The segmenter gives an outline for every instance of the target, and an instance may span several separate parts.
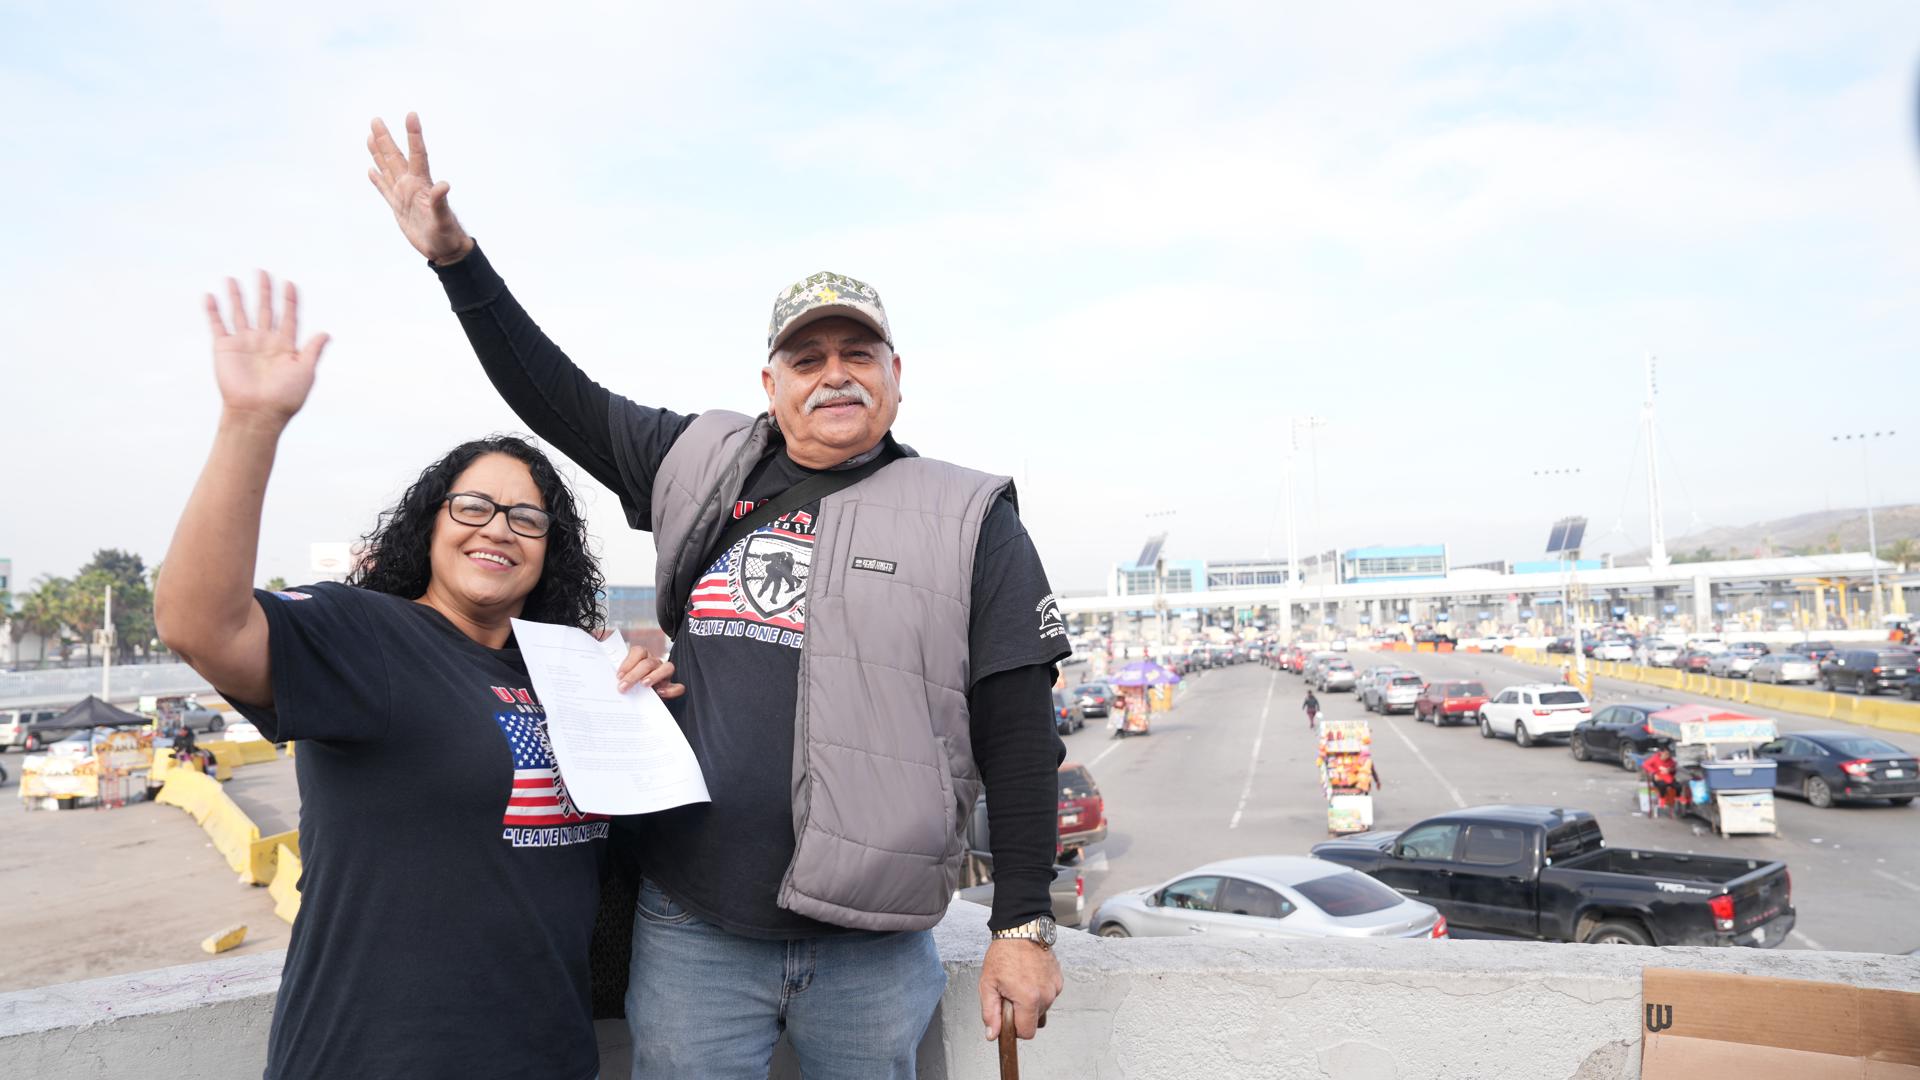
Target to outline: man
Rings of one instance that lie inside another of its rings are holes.
[[[1677,774],[1677,761],[1670,746],[1660,744],[1641,766],[1655,799],[1654,810],[1670,809],[1677,813],[1680,800],[1680,790]]]
[[[808,1077],[906,1077],[945,982],[930,936],[957,882],[967,819],[985,784],[997,884],[979,996],[988,1039],[997,1037],[1003,999],[1014,1003],[1019,1037],[1029,1038],[1062,986],[1050,919],[1060,743],[1052,722],[1051,685],[1070,648],[1036,552],[1018,518],[1010,481],[918,457],[889,433],[899,407],[901,362],[879,295],[862,281],[825,272],[803,279],[776,297],[760,379],[768,412],[681,415],[610,394],[579,371],[522,310],[448,207],[446,183],[431,179],[419,120],[407,117],[408,153],[374,120],[370,174],[410,243],[432,263],[489,378],[526,424],[620,496],[631,526],[656,534],[658,610],[685,693],[673,708],[703,767],[713,802],[628,820],[643,872],[627,1001],[638,1078],[764,1077],[776,1038],[785,1030]]]
[[[1303,708],[1310,728],[1315,726],[1320,707],[1320,703],[1310,688],[1303,702]]]

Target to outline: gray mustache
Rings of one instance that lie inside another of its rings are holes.
[[[856,382],[842,387],[823,387],[812,393],[803,405],[803,413],[810,414],[818,408],[843,401],[856,401],[863,406],[871,408],[873,404],[872,397],[864,387]]]

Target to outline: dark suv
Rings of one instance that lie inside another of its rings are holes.
[[[1637,771],[1639,760],[1659,746],[1671,745],[1671,740],[1653,733],[1648,719],[1652,713],[1671,707],[1663,703],[1632,703],[1607,706],[1599,709],[1592,718],[1577,724],[1569,738],[1570,753],[1577,760],[1617,761],[1624,770]]]
[[[1898,692],[1916,667],[1914,655],[1903,650],[1868,649],[1864,650],[1843,650],[1820,662],[1821,686],[1831,692],[1846,689],[1863,694],[1874,694],[1884,690]]]

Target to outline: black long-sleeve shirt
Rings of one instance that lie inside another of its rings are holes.
[[[581,371],[520,306],[478,247],[453,266],[434,268],[487,375],[507,403],[531,429],[601,483],[620,495],[631,527],[650,530],[653,471],[634,462],[659,462],[692,417],[638,404],[606,390]],[[977,664],[969,698],[971,748],[986,787],[995,883],[992,928],[1003,929],[1051,912],[1050,892],[1057,844],[1057,767],[1065,754],[1054,728],[1050,692],[1055,676],[1051,661],[983,669]],[[701,882],[677,871],[665,851],[654,861],[642,852],[642,863],[695,912],[739,932],[769,936],[800,936],[832,930],[770,915],[732,920],[724,899],[701,897]],[[976,557],[975,594],[979,600],[985,561],[994,551],[1018,545],[1031,549],[1009,499],[989,516]],[[697,839],[711,819],[697,812],[655,815],[659,827],[646,834],[651,847],[671,850],[685,837]],[[726,766],[741,749],[695,742],[709,768]],[[761,861],[792,851],[790,834],[769,845]],[[767,795],[787,799],[785,784]]]

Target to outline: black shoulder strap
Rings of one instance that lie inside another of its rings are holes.
[[[823,471],[812,474],[779,494],[761,503],[726,528],[698,565],[702,570],[742,538],[762,526],[833,493],[844,489],[871,475],[898,457],[897,453],[888,448],[866,463],[849,469]]]

